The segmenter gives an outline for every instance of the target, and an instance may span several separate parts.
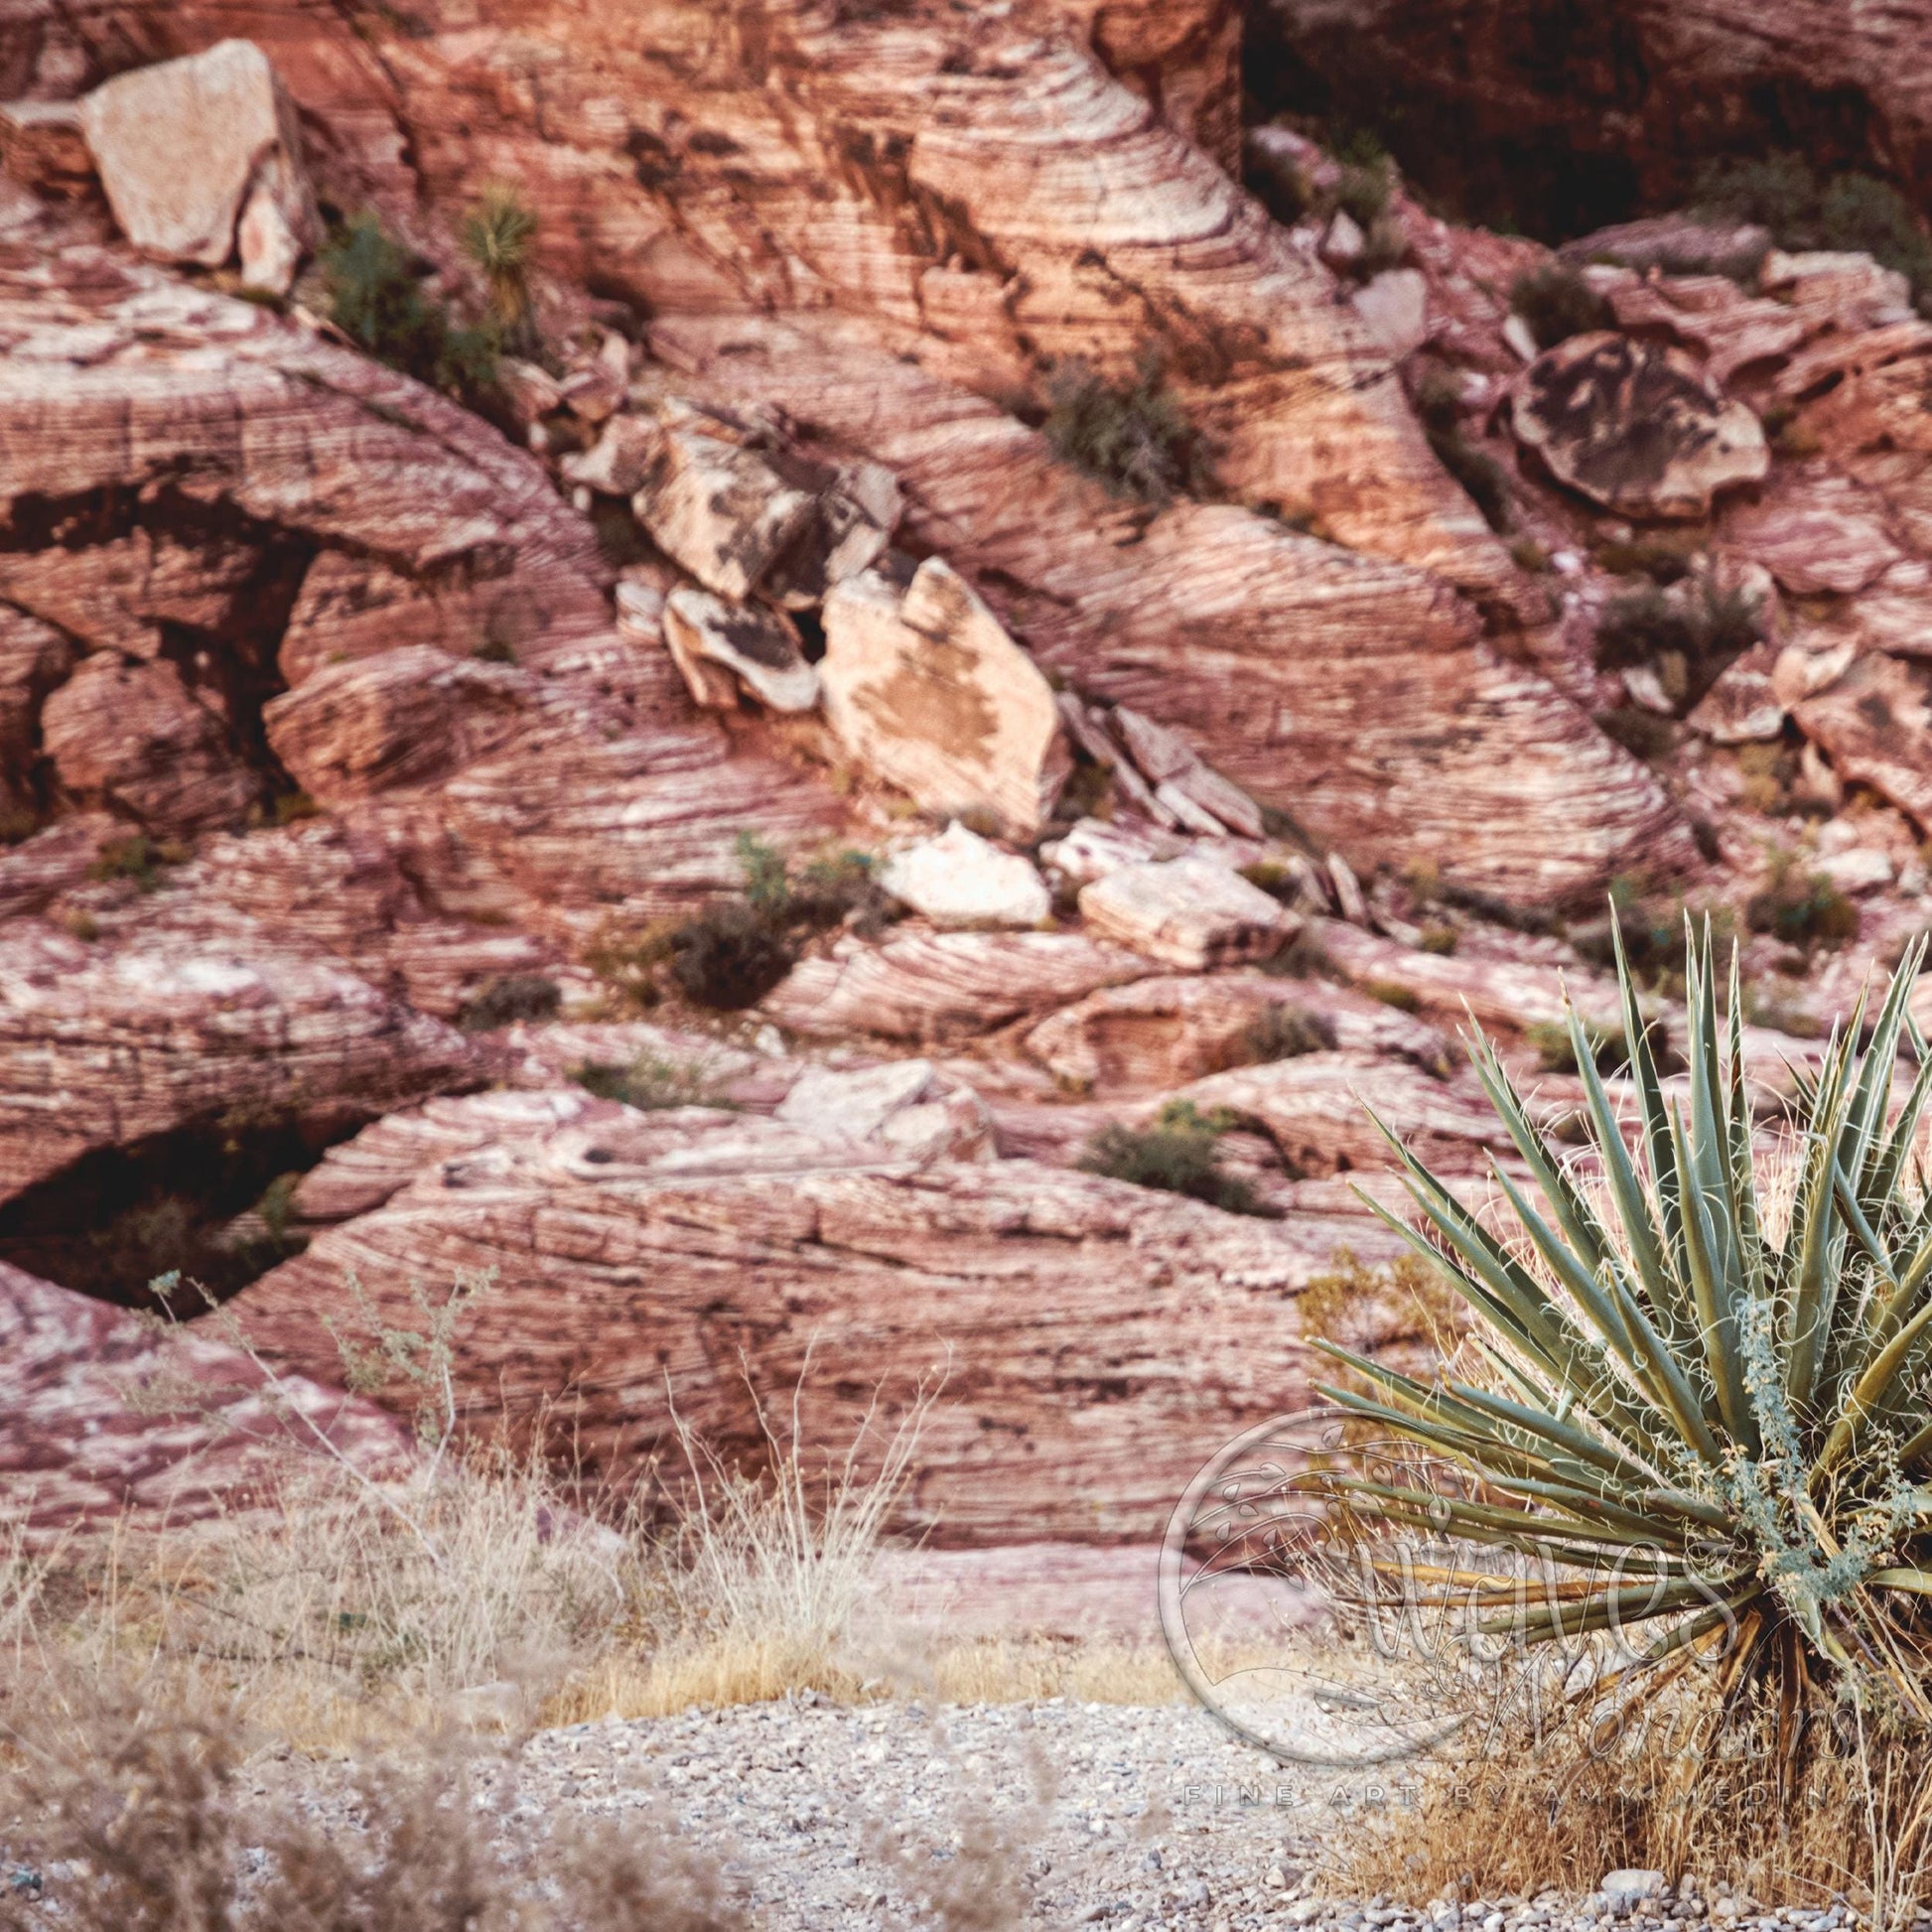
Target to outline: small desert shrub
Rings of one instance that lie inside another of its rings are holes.
[[[677,928],[670,938],[670,973],[681,991],[696,1004],[724,1011],[739,1011],[754,1005],[785,978],[796,961],[796,953],[778,923],[745,900],[714,903]]]
[[[686,1107],[730,1108],[734,1103],[718,1098],[711,1072],[701,1063],[674,1061],[646,1051],[626,1065],[587,1063],[574,1070],[571,1077],[595,1097],[619,1101],[645,1112]]]
[[[1439,956],[1451,956],[1456,952],[1460,935],[1453,926],[1432,922],[1422,928],[1419,946],[1423,952]]]
[[[1056,367],[1049,382],[1049,410],[1041,429],[1057,456],[1118,493],[1165,505],[1176,494],[1208,487],[1205,455],[1195,434],[1166,383],[1158,350],[1144,350],[1133,381],[1115,384],[1077,357]]]
[[[186,847],[172,841],[152,841],[144,834],[138,833],[104,842],[88,872],[89,879],[99,883],[124,881],[133,884],[144,893],[157,891],[162,883],[162,867],[183,863],[190,855]]]
[[[1623,576],[1644,576],[1660,587],[1675,584],[1690,574],[1693,562],[1682,544],[1663,537],[1640,535],[1627,539],[1607,540],[1597,545],[1593,553],[1598,566],[1608,574]]]
[[[486,637],[476,645],[469,654],[477,662],[513,665],[518,661],[514,645],[502,637]]]
[[[1402,982],[1386,979],[1373,979],[1362,988],[1369,998],[1404,1013],[1413,1014],[1420,1010],[1422,1000],[1415,990]]]
[[[1725,666],[1759,640],[1763,617],[1756,603],[1740,587],[1721,588],[1708,571],[1693,586],[1671,593],[1654,585],[1618,596],[1606,606],[1598,621],[1594,652],[1596,668],[1608,671],[1647,665],[1655,670],[1664,693],[1682,712],[1702,697]]]
[[[1391,1341],[1423,1339],[1435,1343],[1447,1354],[1467,1322],[1457,1299],[1448,1291],[1437,1272],[1406,1251],[1384,1265],[1365,1265],[1351,1248],[1339,1247],[1331,1255],[1328,1268],[1311,1277],[1296,1302],[1302,1333],[1306,1337],[1348,1346],[1382,1346]]]
[[[542,975],[504,975],[491,981],[463,1006],[458,1023],[466,1032],[489,1031],[522,1022],[543,1022],[555,1018],[561,1003],[561,992],[556,982]]]
[[[1221,1109],[1205,1115],[1189,1101],[1168,1102],[1152,1127],[1137,1130],[1113,1123],[1094,1135],[1079,1165],[1085,1171],[1142,1186],[1184,1195],[1236,1213],[1257,1214],[1265,1212],[1247,1181],[1221,1172],[1216,1142],[1235,1122]]]
[[[1237,1064],[1263,1064],[1335,1048],[1336,1031],[1325,1015],[1282,1003],[1270,1006],[1245,1029],[1240,1039]]]
[[[1554,262],[1518,274],[1511,286],[1511,309],[1523,318],[1539,347],[1547,349],[1572,337],[1614,328],[1614,317],[1607,302],[1575,270]]]
[[[1745,922],[1751,931],[1768,934],[1790,945],[1804,949],[1841,946],[1857,936],[1860,918],[1856,907],[1823,874],[1806,873],[1790,853],[1776,855],[1766,885],[1749,898],[1745,907]]]
[[[676,987],[694,1003],[721,1011],[738,1011],[755,1004],[783,979],[797,959],[799,942],[810,933],[844,923],[865,934],[883,929],[898,912],[875,882],[872,855],[848,849],[819,856],[794,870],[780,851],[751,832],[740,833],[735,846],[745,883],[742,897],[717,900],[681,923],[660,923],[635,934],[606,933],[588,953],[587,964],[633,1005],[646,1009],[661,996],[660,973],[667,967]]]
[[[1311,928],[1305,928],[1287,945],[1262,963],[1262,971],[1270,977],[1301,979],[1340,977],[1336,965]]]
[[[1859,251],[1905,275],[1915,298],[1932,291],[1932,245],[1910,203],[1896,189],[1866,174],[1850,172],[1822,178],[1800,154],[1786,153],[1715,164],[1699,183],[1698,206],[1716,214],[1763,225],[1782,248]]]
[[[1578,1073],[1577,1042],[1567,1026],[1554,1022],[1536,1022],[1524,1029],[1525,1043],[1537,1053],[1541,1068],[1549,1072]],[[1627,1062],[1628,1054],[1621,1035],[1587,1023],[1581,1028],[1581,1037],[1595,1070],[1607,1074],[1615,1073]]]
[[[1678,733],[1670,720],[1636,706],[1619,706],[1594,714],[1593,722],[1604,735],[1640,759],[1654,761],[1667,756],[1677,744]]]
[[[1673,1754],[1701,1811],[1738,1752],[1787,1795],[1830,1775],[1845,1719],[1893,1714],[1922,1748],[1932,1674],[1932,1627],[1922,1609],[1932,1557],[1923,1484],[1931,1454],[1932,1318],[1922,1180],[1911,1158],[1929,1088],[1918,1081],[1893,1113],[1893,1076],[1924,942],[1909,947],[1866,1032],[1863,1004],[1798,1091],[1796,1130],[1759,1156],[1734,956],[1724,1022],[1709,931],[1684,956],[1686,1093],[1667,1102],[1629,970],[1618,966],[1624,1033],[1633,1044],[1630,1105],[1621,1112],[1600,1080],[1579,1016],[1569,1018],[1589,1118],[1592,1161],[1577,1165],[1539,1131],[1491,1045],[1478,1036],[1470,1050],[1479,1077],[1547,1205],[1539,1211],[1510,1182],[1508,1231],[1470,1211],[1447,1182],[1407,1156],[1409,1188],[1425,1218],[1403,1229],[1416,1255],[1468,1304],[1483,1344],[1422,1379],[1330,1342],[1314,1344],[1358,1379],[1317,1389],[1379,1439],[1370,1475],[1345,1461],[1303,1478],[1307,1495],[1346,1515],[1350,1561],[1329,1576],[1357,1611],[1380,1602],[1385,1582],[1409,1599],[1417,1630],[1459,1628],[1472,1695],[1485,1669],[1542,1669],[1555,1706],[1609,1730],[1682,1703],[1698,1724]],[[1419,1532],[1434,1540],[1426,1574],[1400,1562]]]
[[[1261,146],[1248,147],[1243,184],[1267,207],[1272,217],[1286,226],[1292,226],[1317,207],[1317,197],[1305,171],[1290,159],[1269,152]]]
[[[264,1792],[249,1761],[253,1742],[238,1716],[215,1702],[152,1701],[122,1692],[55,1712],[56,1738],[7,1776],[8,1881],[0,1890],[0,1928],[13,1932],[736,1932],[753,1923],[714,1871],[650,1818],[628,1814],[623,1830],[566,1828],[545,1838],[529,1869],[513,1858],[505,1842],[507,1802],[479,1794],[457,1749],[433,1738],[419,1758],[364,1762],[348,1774],[341,1825],[319,1820],[298,1788]]]
[[[356,215],[330,236],[318,258],[332,320],[370,356],[435,387],[469,396],[488,386],[495,376],[496,346],[492,333],[454,321],[446,304],[426,290],[410,252],[386,231],[374,213]]]
[[[1367,234],[1387,212],[1396,187],[1396,172],[1393,160],[1372,135],[1357,134],[1344,141],[1336,152],[1341,169],[1335,192],[1335,204]]]

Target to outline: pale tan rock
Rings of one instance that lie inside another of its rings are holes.
[[[1832,771],[1841,782],[1864,782],[1909,814],[1924,832],[1932,829],[1932,670],[1875,652],[1860,656],[1845,675],[1828,688],[1793,705],[1792,715],[1808,739],[1830,756]]]
[[[1225,1107],[1261,1123],[1293,1173],[1311,1175],[1388,1165],[1394,1155],[1368,1115],[1371,1108],[1419,1159],[1446,1172],[1481,1173],[1486,1153],[1507,1150],[1508,1139],[1487,1099],[1466,1075],[1454,1085],[1412,1065],[1338,1052],[1318,1052],[1209,1075],[1185,1088],[1182,1095],[1204,1110]]]
[[[1377,274],[1351,297],[1352,305],[1382,351],[1399,360],[1411,354],[1428,340],[1430,332],[1428,283],[1420,269],[1400,268]]]
[[[1073,933],[906,933],[877,947],[854,947],[843,957],[805,959],[761,1005],[779,1025],[803,1035],[825,1036],[869,1033],[891,1037],[931,1040],[971,1036],[1021,1017],[1071,1003],[1100,987],[1147,976],[1159,970],[1153,959]]]
[[[826,652],[819,668],[828,722],[851,755],[936,813],[989,809],[1012,833],[1029,836],[1041,826],[1069,766],[1051,688],[1038,669],[952,568],[933,557],[901,583],[874,570],[837,585],[824,606]]]
[[[292,774],[319,801],[344,802],[448,775],[511,742],[525,727],[533,700],[527,675],[510,666],[458,660],[427,646],[407,647],[316,671],[301,686],[263,708],[270,746]]]
[[[1879,496],[1820,462],[1810,462],[1779,471],[1756,502],[1735,505],[1723,519],[1724,541],[1733,552],[1765,566],[1782,589],[1795,595],[1829,593],[1850,597],[1866,589],[1904,558],[1891,532],[1885,503]]]
[[[672,592],[664,607],[664,639],[698,702],[714,707],[716,686],[708,673],[718,669],[774,713],[798,713],[814,709],[819,695],[819,673],[805,658],[796,630],[778,612],[753,605],[731,604],[722,599],[687,587]]]
[[[1269,956],[1294,936],[1301,923],[1277,901],[1232,871],[1212,861],[1191,857],[1116,869],[1082,890],[1079,900],[1082,917],[1094,933],[1170,964],[1196,970]]]
[[[605,494],[630,497],[641,487],[653,465],[663,457],[666,431],[651,417],[627,413],[617,415],[605,426],[596,444],[586,451],[566,456],[558,467],[566,480]],[[560,389],[552,406],[561,406],[563,397]]]
[[[1152,978],[1102,990],[1043,1021],[1026,1035],[1026,1049],[1069,1092],[1171,1090],[1205,1075],[1280,1056],[1286,1045],[1305,1052],[1336,1047],[1356,1055],[1400,1057],[1441,1072],[1449,1065],[1448,1041],[1437,1029],[1358,993],[1321,981],[1292,982],[1252,974]]]
[[[305,1255],[250,1287],[237,1308],[260,1344],[299,1369],[337,1360],[317,1317],[338,1306],[351,1270],[383,1315],[401,1321],[412,1280],[442,1281],[479,1264],[497,1269],[487,1315],[459,1332],[457,1369],[469,1426],[483,1441],[502,1419],[530,1416],[544,1391],[573,1387],[572,1437],[587,1469],[622,1478],[672,1443],[671,1413],[723,1455],[757,1440],[745,1385],[799,1390],[801,1440],[840,1457],[876,1395],[887,1429],[928,1371],[943,1372],[948,1390],[926,1423],[902,1523],[942,1522],[949,1541],[1049,1534],[1102,1539],[1155,1532],[1199,1457],[1203,1430],[1215,1440],[1304,1399],[1292,1294],[1326,1264],[1329,1242],[1112,1180],[1016,1162],[909,1169],[715,1167],[682,1178],[629,1156],[630,1141],[604,1129],[605,1163],[583,1161],[584,1130],[560,1129],[555,1144],[441,1164],[374,1212],[322,1232]],[[696,1132],[635,1117],[639,1142]]]
[[[1541,457],[1558,479],[1620,515],[1673,518],[1703,515],[1723,489],[1766,477],[1770,455],[1757,417],[1745,404],[1722,400],[1682,351],[1634,343],[1624,337],[1598,333],[1572,338],[1546,352],[1521,376],[1513,396],[1513,423],[1518,442]]]
[[[1718,745],[1773,740],[1780,737],[1788,711],[1776,691],[1773,672],[1779,656],[1775,647],[1761,642],[1726,667],[1688,716],[1688,724]]]
[[[972,1088],[942,1078],[930,1060],[914,1059],[844,1071],[812,1067],[798,1078],[776,1110],[774,1119],[829,1137],[874,1142],[889,1157],[917,1161],[989,1161],[995,1158],[993,1119]]]
[[[262,189],[269,207],[255,215],[259,227],[271,221],[281,230],[270,250],[299,249],[313,238],[316,216],[301,166],[300,132],[294,111],[266,55],[249,41],[226,40],[201,54],[122,73],[93,90],[80,104],[81,123],[117,222],[136,248],[162,259],[218,267],[234,253],[237,217],[252,188]],[[253,274],[266,273],[270,265],[259,236]],[[284,281],[258,281],[257,286],[286,288]],[[279,266],[292,279],[294,256]]]
[[[1036,869],[1026,858],[1006,853],[955,821],[941,836],[896,852],[879,875],[882,889],[938,925],[1035,927],[1041,923],[1051,911],[1051,897]]]
[[[1596,897],[1618,870],[1696,867],[1696,847],[1656,776],[1589,726],[1587,715],[1533,672],[1480,643],[1470,611],[1425,574],[1315,540],[1231,505],[1178,503],[1151,518],[1055,461],[1043,440],[985,401],[849,338],[835,345],[751,318],[653,325],[652,342],[679,366],[679,382],[722,398],[771,395],[794,420],[888,462],[908,489],[907,535],[971,574],[1043,664],[1091,700],[1116,699],[1182,733],[1210,764],[1261,803],[1285,809],[1319,839],[1399,865],[1425,859],[1458,882],[1518,902]]]
[[[758,451],[721,440],[682,422],[666,427],[643,459],[643,477],[630,500],[638,521],[663,551],[711,591],[741,602],[750,595],[813,514],[813,496],[788,484]]]
[[[1084,817],[1062,838],[1040,846],[1040,858],[1076,886],[1084,886],[1122,868],[1180,856],[1187,848],[1187,841],[1146,821],[1102,821]]]
[[[188,835],[237,821],[260,795],[260,780],[235,757],[221,722],[189,692],[176,665],[166,660],[137,665],[108,652],[85,658],[69,678],[48,697],[42,711],[42,742],[64,788],[78,801],[115,806],[150,830],[169,836]]]
[[[34,1535],[96,1528],[141,1532],[245,1510],[319,1455],[314,1431],[356,1472],[379,1479],[408,1473],[417,1459],[409,1424],[372,1403],[296,1374],[269,1393],[264,1372],[241,1351],[200,1328],[163,1335],[134,1315],[0,1263],[0,1485],[5,1487],[9,1522]]]

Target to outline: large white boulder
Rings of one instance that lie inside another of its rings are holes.
[[[1070,766],[1052,691],[1039,669],[947,563],[927,559],[902,583],[882,570],[865,571],[833,587],[822,609],[827,651],[819,666],[826,718],[853,758],[936,814],[988,810],[1012,834],[1031,837],[1043,823]]]
[[[1213,859],[1192,855],[1169,861],[1127,866],[1108,873],[1079,893],[1079,909],[1093,935],[1115,941],[1149,957],[1193,970],[1270,956],[1298,932],[1302,921],[1264,892]]]
[[[303,170],[298,120],[266,55],[250,41],[226,40],[199,55],[131,70],[102,83],[80,102],[81,126],[115,219],[133,246],[154,258],[215,267],[226,263],[236,251],[238,222],[243,230],[245,280],[285,293],[304,249],[317,237],[317,210]]]
[[[941,925],[1033,927],[1046,918],[1051,908],[1050,894],[1035,866],[1028,859],[1007,853],[956,822],[941,835],[894,855],[883,870],[880,882],[885,891],[917,912]]]

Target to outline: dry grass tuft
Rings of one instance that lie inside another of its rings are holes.
[[[672,1835],[633,1815],[622,1832],[562,1832],[545,1841],[533,1869],[516,1866],[501,1846],[501,1808],[474,1791],[465,1757],[445,1741],[405,1761],[366,1761],[351,1770],[346,1828],[328,1829],[291,1790],[272,1794],[250,1774],[248,1731],[232,1706],[184,1704],[147,1685],[97,1699],[65,1697],[44,1710],[33,1740],[15,1727],[16,1760],[0,1789],[8,1882],[0,1891],[0,1928],[14,1932],[721,1932],[751,1924],[718,1876]]]
[[[1932,1748],[1925,1737],[1889,1732],[1849,1706],[1835,1735],[1819,1738],[1794,1789],[1780,1787],[1769,1719],[1741,1732],[1716,1736],[1711,1702],[1698,1691],[1673,1712],[1653,1710],[1625,1736],[1578,1718],[1538,1734],[1528,1724],[1506,1724],[1418,1770],[1413,1804],[1350,1817],[1334,1844],[1334,1878],[1349,1890],[1406,1899],[1531,1897],[1547,1889],[1587,1893],[1606,1869],[1657,1868],[1709,1900],[1721,1887],[1765,1901],[1824,1904],[1835,1894],[1849,1895],[1877,1932],[1912,1926],[1932,1891]]]

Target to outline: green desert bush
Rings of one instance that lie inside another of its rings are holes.
[[[365,212],[352,217],[329,236],[318,257],[330,318],[369,355],[434,387],[472,397],[494,380],[497,348],[493,332],[458,322],[444,302],[427,291],[412,253],[386,230],[376,215]]]
[[[670,969],[678,988],[696,1004],[724,1011],[738,1011],[754,1005],[787,976],[797,956],[781,925],[745,899],[714,903],[678,927],[670,938]]]
[[[1751,931],[1767,934],[1798,948],[1837,947],[1858,936],[1860,918],[1855,904],[1823,874],[1806,872],[1791,853],[1781,852],[1774,858],[1766,884],[1745,902],[1745,922]]]
[[[719,1097],[712,1071],[701,1062],[675,1061],[647,1051],[625,1064],[585,1063],[574,1070],[571,1077],[595,1097],[619,1101],[645,1112],[688,1107],[731,1108],[734,1103]]]
[[[494,978],[464,1005],[457,1020],[465,1031],[477,1032],[489,1031],[522,1022],[541,1022],[555,1018],[561,1004],[561,992],[556,982],[546,976],[521,974]]]
[[[1896,189],[1869,175],[1851,171],[1823,177],[1801,154],[1784,153],[1713,164],[1699,183],[1696,202],[1703,211],[1762,225],[1782,248],[1860,251],[1906,276],[1916,298],[1932,290],[1932,243],[1910,203]]]
[[[1244,1030],[1239,1042],[1238,1063],[1243,1064],[1263,1064],[1335,1048],[1338,1039],[1333,1024],[1322,1014],[1284,1003],[1271,1005]]]
[[[1095,1134],[1079,1164],[1082,1170],[1142,1186],[1179,1194],[1237,1213],[1258,1214],[1265,1212],[1247,1181],[1220,1169],[1217,1152],[1218,1139],[1235,1123],[1222,1109],[1203,1114],[1191,1101],[1168,1102],[1152,1127],[1138,1130],[1112,1123]]]
[[[1041,429],[1058,457],[1120,493],[1163,505],[1177,494],[1207,488],[1209,480],[1203,447],[1166,383],[1159,351],[1151,346],[1141,355],[1133,380],[1113,383],[1081,358],[1071,358],[1055,368],[1049,383],[1049,409]]]
[[[1511,308],[1524,320],[1539,347],[1547,349],[1570,338],[1615,327],[1614,317],[1607,302],[1595,292],[1579,272],[1555,261],[1517,275],[1511,286]]]
[[[1655,670],[1663,690],[1682,712],[1699,699],[1728,663],[1751,647],[1763,633],[1761,609],[1741,587],[1724,587],[1707,571],[1694,582],[1670,592],[1653,583],[1613,598],[1598,619],[1593,658],[1599,670],[1620,670],[1646,664]]]
[[[1469,1305],[1479,1344],[1420,1379],[1327,1341],[1315,1344],[1352,1373],[1320,1393],[1369,1430],[1414,1447],[1411,1463],[1386,1452],[1310,1473],[1308,1486],[1347,1519],[1371,1579],[1418,1533],[1437,1539],[1429,1572],[1406,1574],[1424,1621],[1442,1611],[1471,1640],[1562,1657],[1563,1703],[1625,1712],[1673,1684],[1708,1710],[1717,1739],[1768,1721],[1770,1752],[1788,1794],[1849,1710],[1932,1723],[1932,1203],[1911,1153],[1932,1080],[1932,1054],[1907,1015],[1924,943],[1911,946],[1867,1031],[1863,1001],[1816,1068],[1799,1076],[1794,1133],[1761,1145],[1751,1105],[1735,957],[1724,1024],[1709,928],[1685,956],[1688,1090],[1666,1100],[1626,961],[1617,963],[1634,1097],[1629,1121],[1604,1088],[1587,1029],[1573,1010],[1568,1024],[1589,1115],[1590,1162],[1577,1166],[1534,1123],[1494,1049],[1478,1035],[1471,1059],[1543,1204],[1500,1174],[1507,1234],[1392,1139],[1420,1221],[1375,1210]],[[1908,1037],[1920,1069],[1893,1113],[1894,1060]]]

